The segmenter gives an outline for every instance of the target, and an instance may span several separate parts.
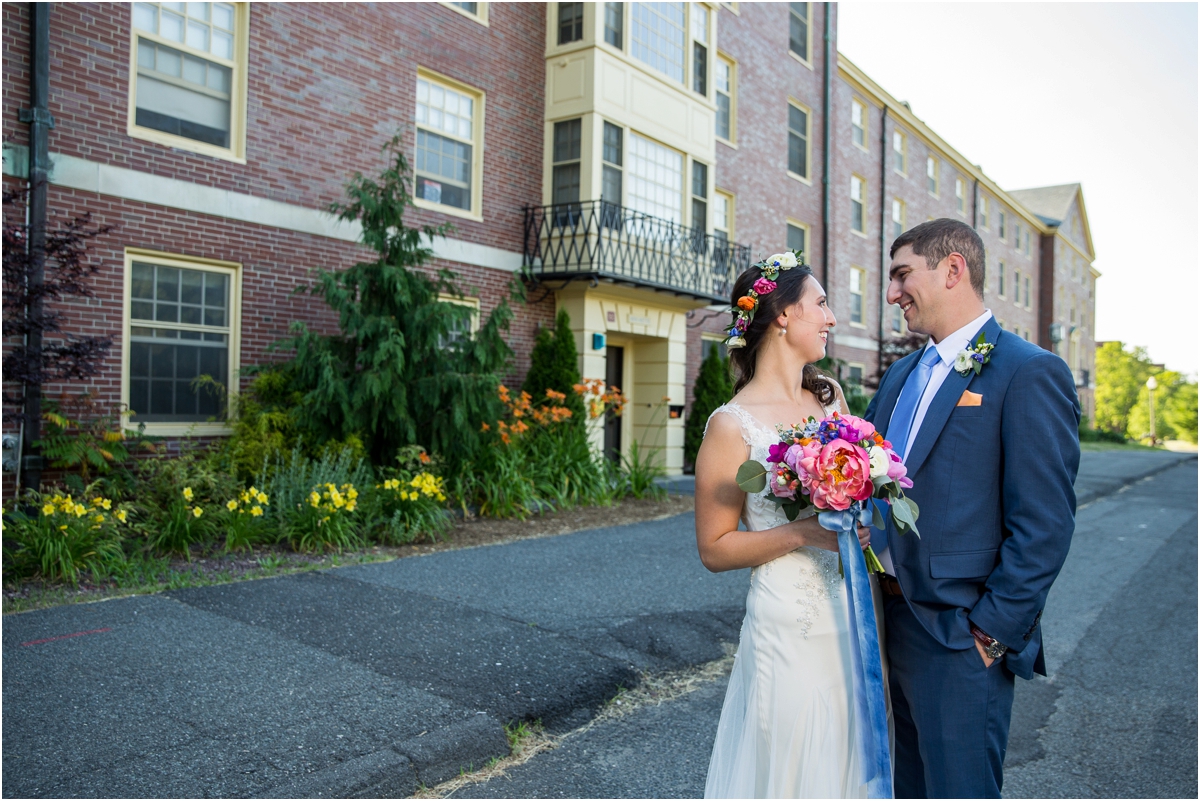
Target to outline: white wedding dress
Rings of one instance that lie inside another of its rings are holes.
[[[835,551],[803,547],[753,569],[739,644],[720,719],[705,788],[705,798],[867,798],[856,740],[849,630],[849,606]],[[713,412],[737,418],[752,459],[765,463],[769,446],[780,440],[776,431],[756,419],[734,401]],[[747,495],[741,519],[749,530],[765,530],[788,523],[780,507],[766,498],[766,491]],[[877,621],[882,621],[882,605],[877,582],[872,579]],[[840,408],[838,401],[825,414]]]

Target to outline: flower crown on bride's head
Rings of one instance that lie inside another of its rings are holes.
[[[760,269],[762,276],[755,281],[751,289],[736,301],[736,306],[729,309],[734,316],[734,320],[726,329],[728,336],[726,348],[740,348],[746,345],[744,335],[753,320],[759,305],[759,298],[775,290],[777,286],[776,281],[780,271],[786,271],[802,264],[802,251],[793,250],[773,255],[752,265],[751,269]]]

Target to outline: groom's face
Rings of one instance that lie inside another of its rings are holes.
[[[945,282],[940,269],[930,269],[925,257],[914,254],[911,247],[906,245],[897,251],[893,258],[890,269],[890,279],[887,291],[887,302],[901,307],[909,330],[917,333],[930,334],[935,326],[940,297],[940,290],[944,290]]]

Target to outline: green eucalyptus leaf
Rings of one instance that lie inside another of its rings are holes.
[[[748,493],[756,493],[761,491],[766,487],[767,469],[763,464],[755,460],[747,460],[738,468],[736,479],[739,488]]]
[[[906,498],[901,497],[893,500],[891,506],[893,517],[897,524],[897,527],[902,531],[913,528],[915,522],[915,518]]]
[[[872,525],[876,528],[881,530],[886,528],[886,524],[882,515],[877,505],[871,502],[872,516]]]

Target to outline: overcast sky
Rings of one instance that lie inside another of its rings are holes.
[[[1146,346],[1153,360],[1194,375],[1197,369],[1197,33],[1196,3],[876,3],[840,2],[839,49],[896,98],[910,101],[914,113],[1003,188],[1012,189],[1081,182],[1101,277],[1097,282],[1096,338]]]

